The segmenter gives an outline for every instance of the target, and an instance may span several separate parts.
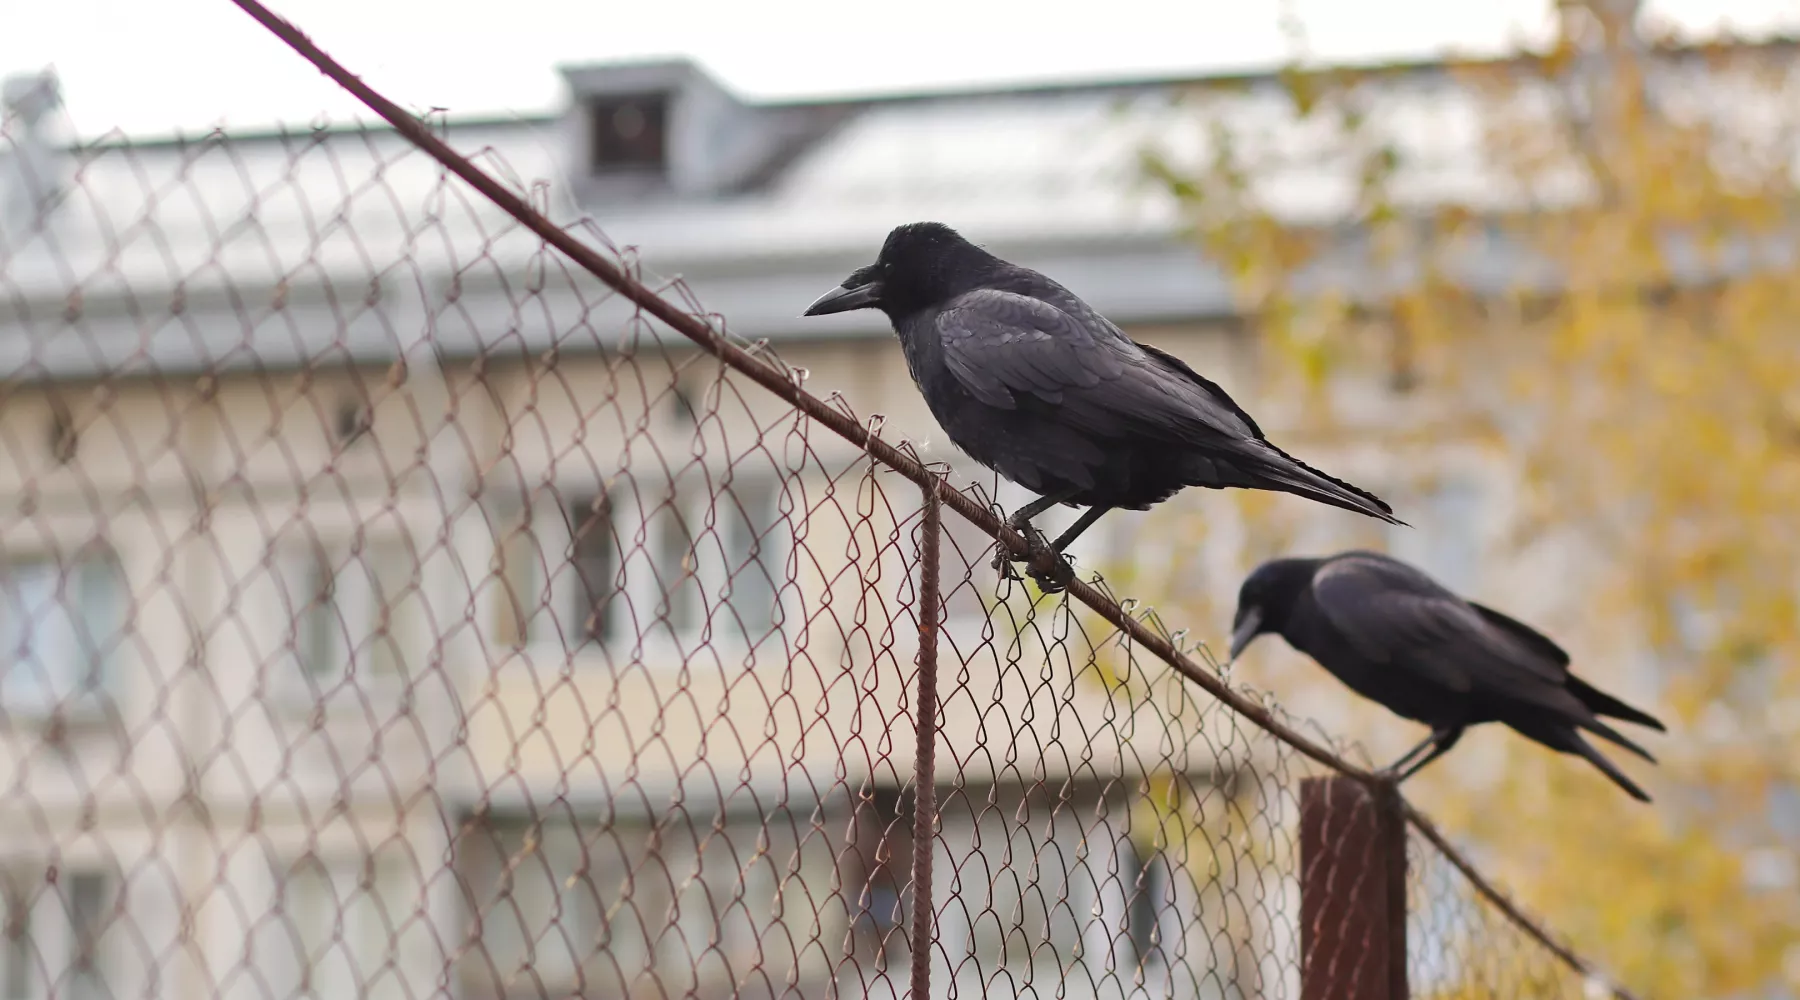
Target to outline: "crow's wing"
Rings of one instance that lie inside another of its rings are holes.
[[[1375,553],[1352,553],[1327,563],[1313,576],[1312,595],[1324,616],[1362,657],[1418,674],[1451,690],[1504,695],[1526,701],[1563,701],[1555,689],[1564,687],[1565,668],[1536,645],[1493,625],[1477,610],[1415,568]]]
[[[1219,387],[1171,356],[1136,343],[1066,289],[1024,268],[1006,278],[1012,287],[978,289],[955,297],[927,321],[935,328],[945,369],[979,401],[999,409],[1030,409],[1046,425],[1076,432],[1091,445],[1114,440],[1168,445],[1187,453],[1175,471],[1187,485],[1276,489],[1396,523],[1390,507],[1374,495],[1310,467],[1268,443],[1253,420]]]
[[[1468,605],[1491,624],[1509,633],[1512,637],[1536,650],[1543,657],[1554,662],[1566,671],[1571,663],[1571,656],[1555,642],[1535,629],[1500,612],[1469,600]]]
[[[956,297],[941,310],[935,321],[947,368],[968,391],[987,405],[1016,410],[1027,396],[1053,405],[1059,420],[1099,435],[1135,435],[1202,446],[1262,437],[1252,421],[1223,393],[1168,367],[1070,294],[1059,305],[1039,297],[1004,290],[980,289]]]

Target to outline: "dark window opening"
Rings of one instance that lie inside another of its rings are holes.
[[[617,592],[619,560],[611,504],[604,495],[585,499],[570,505],[567,512],[571,541],[570,557],[576,576],[573,613],[570,622],[575,633],[569,637],[579,641],[604,641],[613,635],[615,614],[612,599]]]
[[[372,426],[372,414],[367,406],[352,400],[339,403],[335,416],[334,432],[338,443],[347,445],[361,438]]]
[[[875,820],[884,831],[896,827],[900,820],[907,818],[910,822],[911,798],[904,789],[888,786],[880,786],[870,790],[869,798]]]
[[[596,174],[617,171],[661,171],[667,162],[667,95],[658,93],[610,96],[592,100],[588,105],[590,130],[590,166]]]
[[[697,427],[699,423],[699,413],[694,404],[693,399],[686,387],[679,385],[672,389],[669,410],[675,426],[683,429]]]
[[[52,408],[48,434],[49,453],[57,463],[66,465],[72,462],[77,454],[79,438],[72,415],[68,409],[60,404],[55,404]]]
[[[1140,966],[1147,968],[1160,962],[1165,945],[1158,934],[1162,911],[1168,901],[1170,882],[1166,860],[1160,851],[1147,854],[1141,852],[1137,844],[1126,840],[1121,883],[1127,899],[1126,928]]]

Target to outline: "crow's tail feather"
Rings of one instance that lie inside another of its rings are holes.
[[[1611,742],[1653,764],[1658,761],[1645,749],[1597,718],[1580,720],[1577,725]]]
[[[1622,773],[1617,767],[1576,732],[1569,729],[1567,752],[1572,752],[1586,759],[1634,798],[1645,803],[1652,801],[1649,795]]]
[[[1568,690],[1595,714],[1630,722],[1656,730],[1666,732],[1666,727],[1656,718],[1596,689],[1570,674],[1566,684]]]
[[[1526,737],[1554,750],[1583,757],[1636,799],[1647,802],[1651,801],[1648,795],[1587,741],[1575,727],[1579,725],[1648,757],[1642,750],[1597,721],[1583,720],[1578,722],[1543,714],[1513,715],[1503,720],[1505,724]]]
[[[1374,494],[1311,467],[1264,440],[1258,445],[1270,452],[1254,465],[1254,472],[1267,481],[1263,488],[1292,493],[1315,501],[1403,526],[1409,526],[1394,515],[1390,506]]]

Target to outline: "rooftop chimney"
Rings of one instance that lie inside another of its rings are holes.
[[[610,200],[665,193],[683,199],[727,193],[751,178],[796,137],[793,123],[779,113],[742,102],[691,61],[684,60],[595,64],[561,69],[572,91],[571,134],[572,174],[583,197]]]

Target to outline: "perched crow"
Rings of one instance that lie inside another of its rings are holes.
[[[889,233],[875,264],[860,269],[805,310],[807,317],[874,307],[886,313],[898,335],[913,378],[951,441],[976,461],[1040,496],[1013,513],[1007,523],[1030,538],[1034,563],[1047,547],[1029,520],[1057,504],[1089,507],[1049,548],[1063,572],[1054,577],[1033,573],[1045,591],[1061,590],[1069,572],[1060,557],[1065,547],[1111,508],[1144,510],[1189,486],[1277,490],[1399,524],[1388,505],[1372,494],[1311,468],[1269,443],[1253,420],[1220,388],[1168,353],[1135,342],[1064,287],[1037,272],[998,259],[940,223],[902,224]]]
[[[1452,748],[1467,726],[1496,721],[1551,749],[1583,756],[1634,797],[1645,802],[1650,798],[1577,732],[1583,728],[1655,763],[1649,753],[1598,718],[1605,715],[1663,731],[1660,721],[1592,687],[1569,672],[1570,657],[1550,639],[1506,615],[1458,597],[1418,569],[1381,554],[1353,550],[1330,557],[1276,559],[1259,566],[1241,586],[1229,655],[1235,660],[1257,635],[1272,631],[1314,659],[1353,690],[1404,717],[1430,725],[1432,734],[1386,770],[1400,782]]]

